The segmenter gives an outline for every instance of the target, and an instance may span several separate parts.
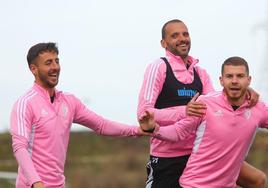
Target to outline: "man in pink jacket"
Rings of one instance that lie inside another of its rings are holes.
[[[237,179],[239,175],[240,168],[249,149],[258,128],[268,128],[268,105],[262,102],[258,102],[254,107],[249,108],[246,99],[246,91],[250,83],[251,79],[247,62],[243,58],[237,57],[231,57],[226,59],[222,66],[222,73],[220,78],[220,82],[223,87],[223,91],[219,92],[212,92],[206,95],[199,97],[199,101],[205,103],[207,107],[206,114],[200,117],[189,116],[170,126],[159,126],[153,121],[149,124],[141,124],[143,130],[154,130],[152,136],[159,139],[169,141],[176,143],[179,141],[187,139],[195,134],[194,145],[190,157],[179,181],[181,187],[186,188],[235,188]]]
[[[64,167],[66,156],[70,130],[72,123],[77,123],[85,126],[102,135],[119,136],[137,136],[140,132],[139,126],[130,126],[105,119],[90,110],[78,99],[73,95],[56,90],[55,87],[58,83],[60,72],[60,66],[58,54],[58,49],[55,43],[40,43],[31,47],[28,53],[27,58],[29,68],[35,78],[35,82],[32,88],[19,98],[13,108],[11,115],[11,130],[13,151],[19,166],[16,184],[17,188],[65,188]]]
[[[156,121],[161,126],[172,124],[186,116],[186,110],[188,115],[202,116],[205,110],[205,105],[191,100],[196,93],[205,94],[215,90],[206,71],[198,66],[198,60],[189,55],[191,44],[190,35],[186,26],[181,20],[171,20],[164,24],[162,31],[162,36],[161,45],[166,51],[166,57],[158,59],[147,67],[139,97],[139,101],[137,113],[139,118],[144,115],[145,109],[153,113]],[[193,146],[194,136],[175,142],[168,142],[155,138],[151,138],[150,147],[150,159],[147,165],[147,170],[148,176],[146,184],[146,188],[172,188],[178,186],[177,182],[185,167]],[[244,187],[262,187],[265,177],[263,173],[245,162],[241,169],[241,173],[239,177],[238,183]]]

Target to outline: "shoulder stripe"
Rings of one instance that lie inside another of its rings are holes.
[[[27,138],[27,131],[25,126],[26,126],[25,118],[26,114],[26,109],[28,100],[32,98],[33,96],[37,94],[37,92],[33,90],[32,90],[25,95],[19,99],[18,104],[17,110],[18,128],[18,135],[19,135],[23,136]]]
[[[153,86],[155,82],[155,78],[156,79],[159,67],[163,62],[164,61],[162,61],[155,63],[151,64],[150,69],[148,75],[148,77],[145,90],[144,97],[145,99],[150,101],[151,102],[153,94]]]

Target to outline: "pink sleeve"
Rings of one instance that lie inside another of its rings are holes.
[[[197,127],[200,123],[200,118],[198,118],[193,116],[189,116],[172,125],[159,127],[159,129],[156,129],[154,133],[153,134],[154,137],[159,139],[174,142],[176,142],[180,140],[184,140],[195,133]]]
[[[184,106],[178,106],[170,108],[161,109],[157,109],[154,107],[157,99],[162,89],[165,80],[166,74],[166,64],[160,59],[155,62],[151,64],[147,67],[141,89],[140,91],[138,104],[137,113],[138,118],[139,118],[144,115],[145,110],[152,112],[154,115],[156,122],[162,125],[163,124],[171,124],[186,116],[186,107]]]
[[[263,113],[261,121],[259,127],[262,128],[268,128],[268,105],[264,103],[262,103],[263,110],[262,108],[261,113]]]
[[[199,67],[197,67],[197,71],[200,77],[203,87],[203,93],[202,93],[203,95],[213,91],[215,91],[214,87],[209,75],[208,74],[205,70]]]
[[[102,135],[113,136],[118,136],[122,137],[127,136],[137,136],[139,135],[138,126],[132,126],[125,124],[113,121],[106,119],[90,110],[83,104],[81,103],[79,99],[75,98],[74,99],[74,100],[76,104],[74,118],[74,123],[77,123],[85,126]]]
[[[19,166],[22,170],[29,183],[33,184],[34,183],[41,180],[35,168],[32,160],[28,151],[29,135],[31,124],[31,114],[29,108],[26,103],[23,99],[20,99],[15,105],[12,111],[11,116],[11,126],[12,144],[13,152]]]
[[[14,153],[15,157],[19,164],[20,168],[22,168],[23,173],[24,175],[28,180],[30,184],[31,185],[37,182],[41,181],[41,180],[38,174],[35,169],[33,162],[27,150],[25,149],[22,149],[18,150]]]

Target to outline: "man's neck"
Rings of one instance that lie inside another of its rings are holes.
[[[188,55],[186,56],[177,55],[168,50],[167,51],[167,52],[174,56],[178,58],[179,56],[180,58],[184,63],[185,67],[188,69],[190,65],[191,64],[189,60],[189,56]]]
[[[223,92],[231,106],[239,106],[243,105],[246,99],[246,93],[243,94],[240,98],[236,99],[230,98],[226,93],[225,89],[223,87]]]
[[[242,96],[238,99],[236,100],[235,100],[227,97],[228,100],[232,106],[239,106],[243,105],[246,99],[246,95]]]
[[[191,64],[189,60],[188,55],[187,57],[183,57],[185,58],[181,57],[184,63],[186,68],[188,69],[189,68]]]
[[[50,87],[46,87],[36,81],[34,82],[37,84],[48,92],[50,97],[56,96],[55,95],[55,87],[51,88]]]
[[[48,92],[50,97],[54,97],[55,95],[55,88],[51,88],[47,89]]]

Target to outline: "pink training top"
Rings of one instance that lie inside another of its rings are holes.
[[[180,121],[173,125],[164,127],[160,127],[160,129],[155,131],[154,135],[158,138],[175,142],[177,142],[186,138],[194,132],[196,132],[194,146],[186,167],[180,179],[180,185],[184,188],[206,188],[211,187],[228,188],[232,188],[236,187],[236,181],[238,177],[241,166],[253,140],[258,127],[268,128],[268,107],[262,102],[258,102],[253,108],[248,108],[247,102],[234,111],[223,92],[213,92],[205,96],[200,96],[199,99],[206,104],[207,108],[206,115],[202,118],[190,116]]]
[[[147,110],[154,113],[155,120],[160,126],[164,126],[172,124],[185,117],[186,111],[186,106],[176,106],[163,109],[158,109],[154,108],[157,99],[162,89],[166,76],[166,63],[161,59],[159,59],[154,62],[148,66],[145,73],[143,82],[139,97],[139,102],[137,112],[138,117],[141,117],[144,113],[145,110]],[[174,55],[168,51],[166,51],[166,57],[173,71],[176,78],[181,82],[185,84],[192,83],[194,78],[194,68],[195,68],[201,80],[203,87],[203,95],[211,91],[214,91],[211,81],[206,71],[197,66],[198,60],[197,60],[189,56],[190,67],[187,69],[182,59],[178,56]],[[154,138],[151,139],[150,152],[151,155],[161,157],[174,157],[186,155],[190,154],[193,146],[194,135],[187,140],[181,141],[177,143],[173,143],[164,141]]]
[[[40,181],[44,183],[46,188],[63,188],[65,183],[64,170],[64,166],[65,162],[70,130],[72,123],[77,123],[85,126],[102,135],[123,136],[134,136],[138,134],[138,126],[130,126],[107,120],[86,108],[75,96],[58,91],[57,90],[53,104],[50,102],[50,98],[48,92],[37,84],[33,84],[35,85],[15,103],[11,115],[11,130],[13,151],[19,165],[18,176],[16,184],[16,188],[29,188],[35,182]]]

